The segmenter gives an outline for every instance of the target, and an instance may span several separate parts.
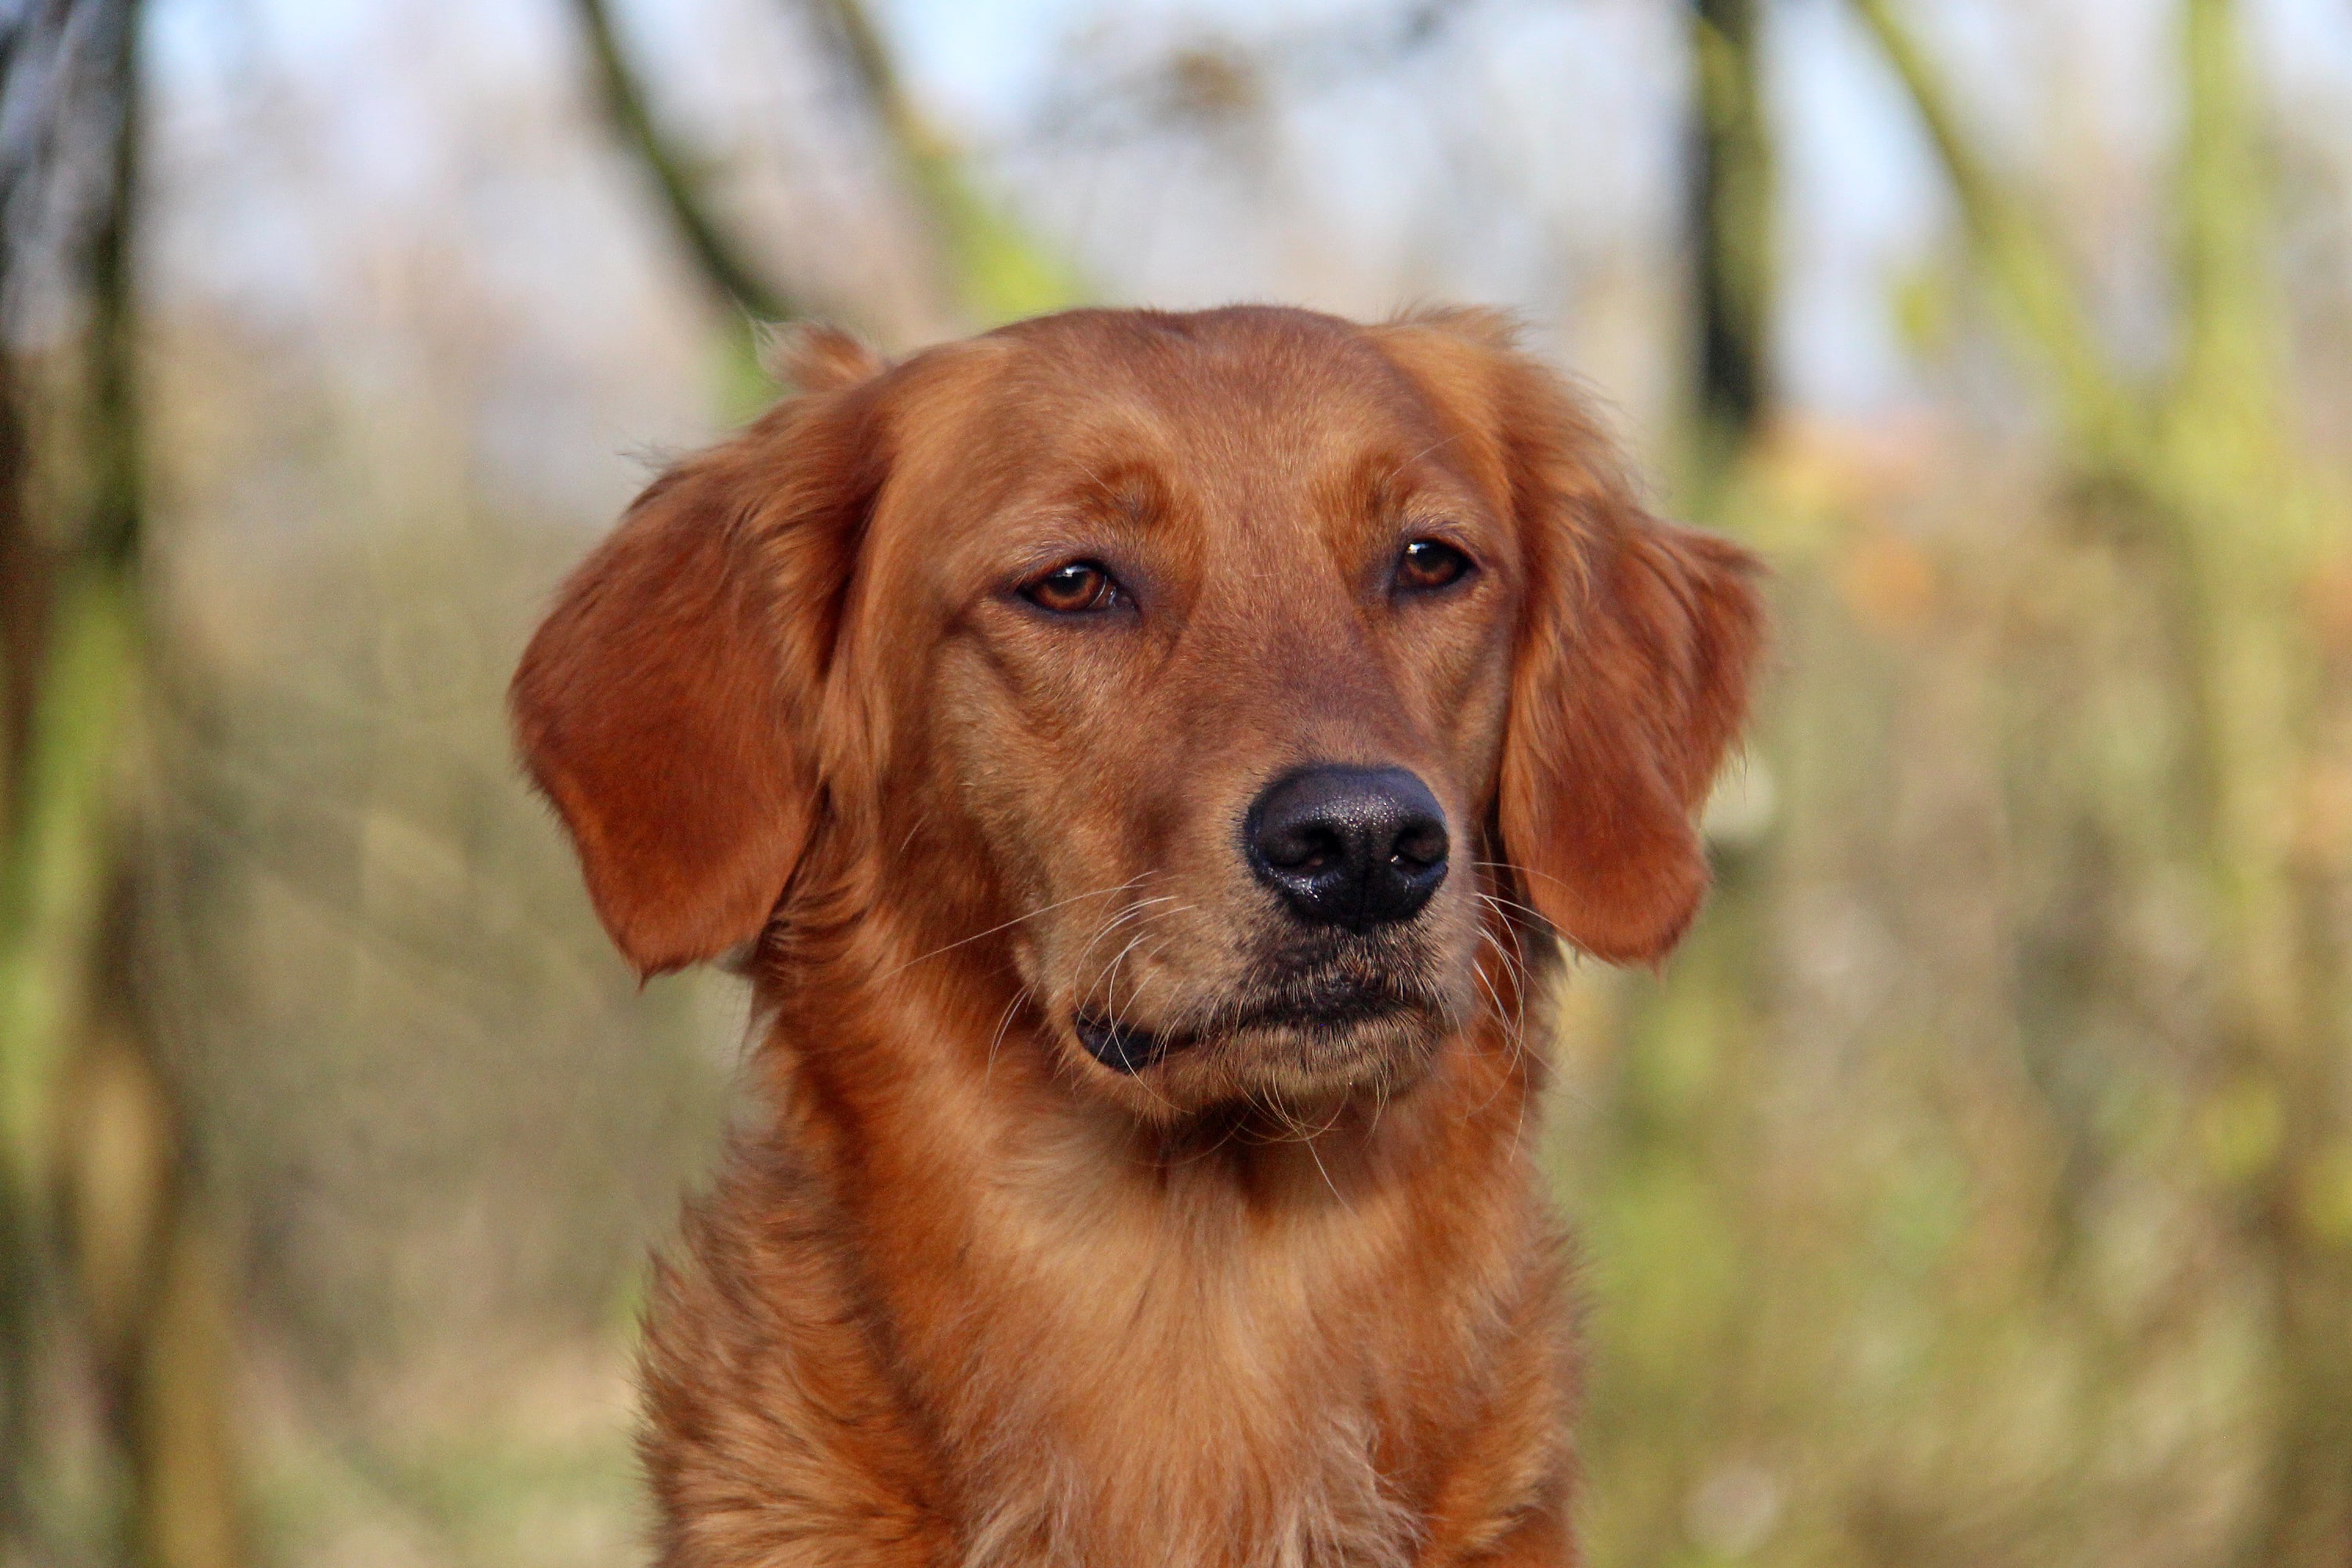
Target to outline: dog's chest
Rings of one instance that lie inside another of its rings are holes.
[[[1082,1236],[1020,1228],[1023,1256],[992,1261],[999,1277],[1023,1282],[942,1351],[940,1394],[973,1465],[965,1480],[966,1568],[1127,1563],[1180,1568],[1380,1568],[1411,1560],[1416,1515],[1392,1476],[1410,1404],[1390,1300],[1381,1291],[1377,1225],[1351,1215],[1347,1247],[1312,1227],[1250,1236],[1129,1225],[1097,1213]]]

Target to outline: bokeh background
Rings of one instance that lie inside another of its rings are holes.
[[[1708,809],[1720,893],[1683,952],[1654,976],[1578,966],[1565,993],[1550,1167],[1583,1239],[1591,1364],[1585,1526],[1597,1568],[2348,1568],[2352,1527],[2352,10],[2340,0],[0,0],[0,1562],[5,1568],[620,1564],[643,1561],[626,1367],[645,1255],[715,1151],[745,1024],[735,981],[691,975],[637,988],[589,918],[568,854],[507,757],[502,683],[549,591],[657,463],[761,405],[757,322],[823,316],[895,351],[1062,303],[1282,300],[1369,316],[1427,300],[1512,305],[1538,349],[1593,384],[1668,509],[1744,538],[1772,560],[1779,643],[1753,749]]]

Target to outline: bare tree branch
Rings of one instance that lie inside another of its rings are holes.
[[[109,30],[102,40],[105,100],[113,108],[114,121],[109,129],[108,172],[100,185],[86,264],[92,310],[93,503],[82,546],[103,571],[126,575],[134,569],[142,534],[142,481],[136,378],[136,317],[132,268],[132,237],[140,173],[142,119],[138,64],[139,0],[119,0],[108,9]]]
[[[194,1208],[185,1119],[163,1063],[134,959],[142,933],[139,815],[121,787],[134,733],[143,638],[139,588],[143,519],[133,244],[140,205],[141,0],[73,0],[45,14],[56,23],[39,88],[48,121],[6,159],[10,224],[54,215],[15,211],[18,200],[60,205],[60,282],[88,304],[84,374],[38,423],[86,463],[87,510],[25,549],[14,541],[0,570],[31,574],[45,612],[34,634],[11,639],[11,673],[28,691],[16,781],[20,787],[0,840],[0,1173],[13,1265],[3,1282],[12,1352],[3,1367],[12,1405],[68,1324],[102,1371],[107,1426],[123,1479],[121,1555],[157,1568],[232,1568],[244,1555],[227,1409],[232,1335],[210,1235]],[[43,1430],[11,1409],[5,1434],[10,1475],[41,1474]],[[40,1530],[14,1495],[1,1521],[12,1544]],[[33,447],[22,403],[10,405],[20,454]],[[5,81],[17,89],[20,34],[10,36]],[[93,1125],[121,1128],[124,1137],[90,1137]]]
[[[674,224],[706,282],[732,305],[760,320],[778,322],[802,314],[800,303],[751,258],[716,218],[689,158],[669,141],[656,121],[645,88],[617,36],[606,0],[573,0],[573,10],[590,50],[604,105],[614,132],[651,175]]]
[[[887,137],[912,195],[919,201],[944,272],[946,289],[972,316],[987,323],[1072,305],[1083,293],[1075,278],[1028,233],[974,189],[957,150],[921,112],[904,86],[885,40],[861,0],[805,0],[875,121]]]
[[[1295,101],[1429,58],[1478,15],[1538,8],[1524,0],[1404,0],[1391,7],[1356,9],[1255,37],[1248,42],[1208,33],[1141,66],[1052,95],[1018,141],[1023,144],[1045,145],[1083,141],[1095,145],[1129,142],[1176,124],[1244,113],[1276,99]]]
[[[1691,27],[1696,81],[1690,201],[1699,321],[1698,400],[1702,417],[1718,444],[1736,444],[1752,433],[1763,418],[1771,394],[1769,353],[1775,220],[1772,149],[1762,86],[1759,0],[1691,0]]]
[[[1948,85],[1889,0],[1851,0],[1852,5],[1900,79],[1953,191],[1976,258],[2029,356],[2042,361],[2057,384],[2063,417],[2103,463],[2123,466],[2144,437],[2141,410],[2105,353],[2061,255],[2018,196],[1994,172],[1962,126]]]
[[[2242,393],[2264,377],[2259,361],[2275,352],[2279,332],[2273,289],[2262,271],[2262,234],[2268,195],[2257,157],[2246,74],[2233,0],[2186,0],[2181,19],[2186,112],[2178,167],[2176,274],[2180,287],[2182,341],[2172,392],[2179,398],[2227,386]],[[2244,411],[2267,419],[2273,406]]]

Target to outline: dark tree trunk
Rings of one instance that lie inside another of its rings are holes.
[[[1697,319],[1697,403],[1711,447],[1726,457],[1757,430],[1772,394],[1769,345],[1776,234],[1771,146],[1764,97],[1759,34],[1764,0],[1692,0],[1694,132],[1691,157],[1690,216]]]
[[[134,273],[141,188],[141,7],[137,0],[56,0],[8,24],[0,82],[39,131],[12,148],[5,181],[7,268],[55,257],[55,279],[84,310],[83,369],[33,395],[30,368],[2,353],[0,396],[0,605],[6,605],[6,809],[0,830],[0,1052],[8,1145],[0,1203],[6,1263],[0,1276],[0,1374],[7,1378],[0,1436],[0,1539],[10,1560],[47,1561],[40,1494],[47,1422],[32,1393],[48,1387],[49,1357],[68,1338],[85,1343],[100,1374],[107,1430],[122,1461],[121,1559],[140,1568],[231,1568],[244,1558],[228,1417],[234,1340],[216,1253],[194,1194],[185,1127],[138,982],[144,933],[137,804],[120,795],[132,739],[144,635],[140,581],[144,516]],[[27,484],[28,468],[71,464],[74,484]],[[86,496],[70,515],[37,516],[36,497]],[[26,1004],[36,985],[63,1008]]]

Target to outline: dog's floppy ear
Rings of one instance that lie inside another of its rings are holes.
[[[1610,962],[1656,962],[1675,944],[1696,913],[1709,879],[1696,815],[1747,712],[1749,681],[1761,637],[1761,612],[1751,581],[1757,563],[1748,553],[1720,538],[1656,521],[1632,506],[1602,500],[1586,563],[1538,579],[1515,672],[1499,792],[1499,821],[1507,856],[1528,871],[1528,898],[1576,946]]]
[[[614,534],[575,572],[526,650],[509,692],[515,735],[528,771],[570,829],[595,908],[620,951],[646,975],[709,958],[760,934],[782,893],[820,810],[815,718],[851,569],[883,468],[873,362],[853,375],[848,341],[820,333],[801,341],[819,390],[777,405],[739,437],[678,462],[639,496]]]
[[[1564,937],[1584,951],[1610,962],[1655,963],[1669,952],[1694,917],[1709,879],[1696,814],[1744,720],[1763,630],[1755,558],[1726,540],[1655,520],[1642,507],[1600,426],[1559,377],[1515,346],[1507,322],[1465,311],[1405,324],[1402,361],[1458,410],[1466,400],[1486,427],[1474,443],[1501,472],[1522,542],[1525,590],[1496,809],[1504,857],[1522,872],[1525,896]]]

